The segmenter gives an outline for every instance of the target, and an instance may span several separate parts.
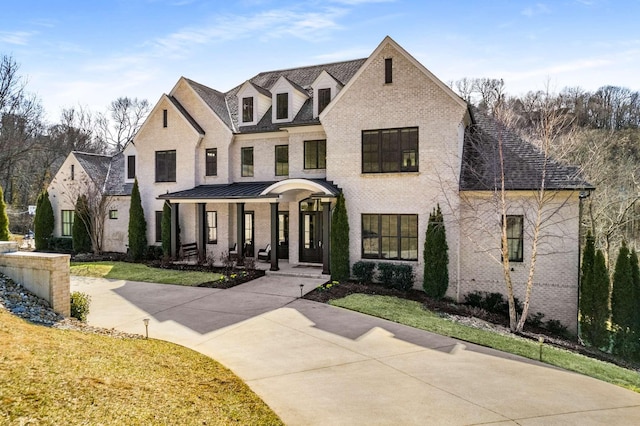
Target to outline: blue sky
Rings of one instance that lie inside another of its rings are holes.
[[[182,75],[224,92],[261,71],[367,57],[388,34],[442,80],[447,82],[466,77],[504,78],[508,93],[516,94],[544,88],[547,82],[555,91],[567,86],[579,86],[590,91],[607,84],[640,90],[640,33],[637,20],[640,15],[640,0],[467,1],[349,0],[309,0],[302,2],[259,0],[204,1],[200,0],[19,0],[3,5],[0,17],[0,53],[12,56],[21,66],[21,74],[28,78],[28,89],[40,97],[50,122],[57,121],[61,108],[80,105],[102,112],[110,101],[120,96],[147,98],[153,105]]]

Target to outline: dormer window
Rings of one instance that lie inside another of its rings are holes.
[[[242,122],[245,123],[252,122],[254,119],[254,108],[253,97],[243,97],[242,100]]]
[[[130,155],[128,156],[127,157],[127,179],[134,179],[136,171],[135,170],[135,164],[136,164],[134,155]]]
[[[318,114],[320,114],[329,103],[331,100],[331,89],[329,88],[318,89]]]
[[[288,93],[278,93],[276,99],[276,119],[288,119]]]

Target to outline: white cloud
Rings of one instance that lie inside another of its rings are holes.
[[[0,43],[4,43],[18,45],[27,45],[30,38],[38,33],[37,32],[29,31],[18,31],[12,32],[0,31]]]
[[[551,9],[546,5],[542,3],[536,3],[535,5],[525,8],[521,13],[526,16],[528,17],[532,17],[538,15],[545,14],[549,14],[551,13]]]

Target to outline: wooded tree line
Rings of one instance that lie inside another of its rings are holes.
[[[30,218],[25,214],[26,206],[35,204],[39,194],[47,185],[68,154],[73,150],[93,153],[106,154],[117,152],[136,132],[150,110],[149,101],[122,97],[111,102],[103,112],[95,112],[81,106],[71,106],[62,109],[58,121],[54,123],[47,123],[40,100],[28,90],[27,79],[19,73],[19,64],[9,55],[0,54],[0,185],[4,190],[4,198],[10,206],[12,230],[23,233],[30,224]]]
[[[582,222],[584,231],[589,230],[594,235],[596,247],[602,248],[607,266],[612,267],[611,261],[624,240],[632,248],[640,249],[640,93],[618,86],[604,86],[593,92],[576,87],[567,87],[553,94],[550,90],[531,91],[518,97],[506,94],[504,81],[500,79],[482,78],[466,78],[450,84],[460,96],[488,115],[510,115],[510,127],[524,139],[538,145],[540,137],[536,131],[542,119],[541,111],[548,111],[550,105],[566,124],[562,126],[562,133],[553,136],[550,148],[552,157],[558,161],[579,166],[584,178],[597,188],[584,200]]]

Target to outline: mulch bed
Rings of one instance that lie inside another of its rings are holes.
[[[374,295],[393,296],[419,302],[427,309],[433,312],[445,314],[477,318],[498,325],[508,328],[510,323],[508,317],[471,307],[448,300],[438,300],[430,298],[421,290],[414,289],[403,291],[386,287],[375,283],[365,284],[352,281],[348,281],[326,289],[317,288],[303,297],[306,299],[327,304],[332,299],[339,299],[355,293]],[[546,344],[550,344],[556,347],[574,352],[593,358],[612,363],[630,369],[638,369],[638,366],[632,364],[615,356],[582,345],[576,341],[570,340],[563,336],[554,335],[545,329],[525,324],[525,330],[517,335],[537,342],[539,337],[543,336]]]
[[[148,266],[166,269],[185,271],[206,272],[221,274],[225,276],[225,280],[218,280],[206,282],[198,285],[198,287],[214,288],[227,289],[250,281],[264,276],[266,271],[257,269],[241,269],[235,268],[229,271],[221,267],[211,265],[199,264],[193,264],[175,263],[159,261],[148,262]]]

